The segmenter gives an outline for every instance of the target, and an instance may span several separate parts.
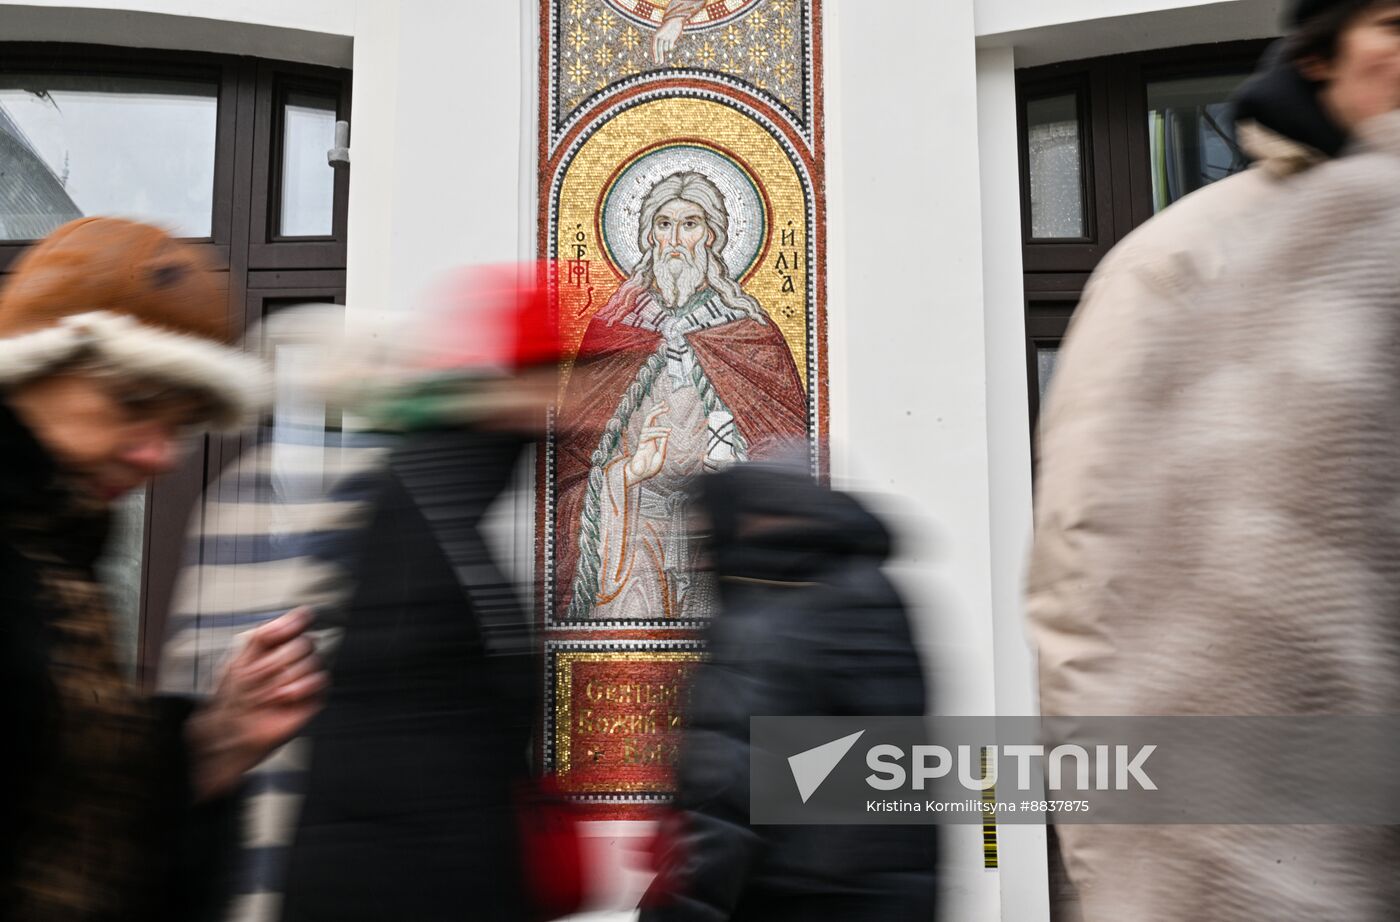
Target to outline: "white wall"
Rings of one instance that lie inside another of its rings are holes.
[[[341,67],[350,67],[352,42],[356,29],[359,0],[224,0],[209,2],[194,0],[86,0],[81,5],[59,0],[32,0],[23,4],[0,4],[0,40],[84,42],[132,47],[190,50],[241,54]]]
[[[877,17],[863,4],[830,1],[826,7],[832,40],[827,64],[829,222],[835,235],[829,252],[833,473],[839,484],[875,491],[902,535],[901,560],[895,571],[915,611],[917,634],[935,682],[933,705],[942,714],[987,714],[995,708],[993,659],[985,345],[977,128],[978,124],[972,0],[883,0]],[[998,919],[998,878],[983,869],[979,827],[949,826],[945,838],[946,917],[967,920]]]
[[[1012,49],[995,48],[977,52],[979,158],[981,173],[983,308],[986,336],[988,457],[992,616],[997,715],[1023,715],[1039,713],[1035,663],[1025,629],[1022,589],[1024,561],[1031,534],[1031,483],[1025,331],[1021,257],[1021,222],[1014,67],[1016,58]],[[1046,829],[1036,826],[1008,825],[998,828],[1002,920],[1047,919],[1049,910]]]
[[[1167,47],[1277,36],[1286,0],[1053,0],[976,0],[976,27],[978,48],[1000,47],[1015,48],[1017,67]]]
[[[519,5],[503,3],[464,3],[451,0],[361,0],[363,28],[356,34],[347,299],[352,310],[395,311],[414,308],[428,286],[446,270],[471,263],[513,261],[521,256],[522,223],[533,227],[533,212],[522,213],[519,184],[531,174],[522,164],[522,99],[527,73],[521,62],[522,15]],[[533,147],[524,152],[533,164]]]
[[[1049,3],[1038,0],[975,0],[975,28],[979,36],[1087,22],[1100,19],[1137,16],[1175,9],[1220,5],[1220,0],[1059,0]]]

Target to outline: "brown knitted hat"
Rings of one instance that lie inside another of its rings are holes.
[[[225,293],[197,251],[152,226],[115,218],[82,218],[63,225],[26,252],[0,294],[0,389],[46,374],[76,359],[89,357],[111,367],[201,393],[213,402],[216,425],[237,425],[264,402],[266,374],[261,363],[232,344],[228,329]]]

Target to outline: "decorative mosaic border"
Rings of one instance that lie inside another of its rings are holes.
[[[799,112],[742,77],[707,70],[674,67],[643,71],[612,83],[561,114],[559,0],[542,0],[540,26],[537,248],[541,257],[552,257],[557,239],[558,197],[566,170],[586,141],[606,123],[631,108],[664,98],[689,98],[716,102],[740,113],[771,135],[793,166],[806,198],[806,316],[806,357],[809,444],[814,474],[825,479],[830,470],[825,444],[829,408],[825,285],[826,231],[824,108],[823,101],[821,0],[801,0],[802,100]],[[548,440],[536,463],[536,527],[537,621],[544,639],[543,708],[539,754],[547,771],[555,768],[555,734],[558,727],[556,673],[557,653],[569,651],[621,653],[704,652],[700,634],[705,621],[555,620],[556,450],[552,418]],[[665,792],[613,790],[571,794],[596,819],[636,819],[649,817],[671,799]]]

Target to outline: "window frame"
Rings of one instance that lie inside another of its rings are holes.
[[[338,120],[350,121],[352,83],[350,70],[220,54],[49,42],[0,42],[0,73],[93,74],[211,80],[218,84],[214,181],[210,236],[181,239],[204,252],[226,288],[229,328],[241,337],[260,319],[269,299],[345,302],[349,166],[336,168],[332,234],[322,238],[283,238],[272,233],[280,199],[281,168],[279,87],[304,87],[336,96]],[[205,486],[213,481],[243,446],[243,434],[206,437],[180,467],[148,485],[142,565],[137,675],[144,688],[154,687],[176,575],[185,563],[190,516]],[[5,284],[19,257],[34,241],[0,241],[0,288]]]
[[[227,271],[230,261],[230,237],[234,197],[232,147],[235,128],[233,107],[225,105],[225,100],[235,98],[238,92],[237,59],[231,57],[68,43],[0,42],[0,73],[43,74],[78,76],[94,74],[208,81],[217,84],[214,182],[209,236],[182,239],[204,251],[215,267]],[[18,256],[37,240],[0,241],[0,276],[9,272]]]
[[[256,269],[298,269],[343,268],[345,264],[349,181],[348,169],[335,168],[331,235],[289,236],[280,234],[284,123],[281,115],[288,93],[301,91],[336,99],[336,121],[350,121],[351,80],[349,74],[332,68],[303,65],[275,64],[263,61],[257,67],[255,109],[257,124],[264,129],[256,133],[254,157],[254,191],[250,221],[249,267]]]
[[[1113,227],[1103,219],[1107,211],[1099,203],[1112,197],[1111,180],[1112,172],[1105,145],[1096,141],[1107,137],[1106,109],[1103,104],[1104,76],[1100,69],[1052,65],[1033,82],[1017,82],[1018,155],[1020,170],[1022,213],[1023,265],[1027,271],[1079,271],[1083,266],[1097,264],[1113,241]],[[1031,237],[1031,212],[1028,121],[1028,103],[1061,95],[1075,95],[1080,131],[1081,173],[1085,237],[1059,239]]]
[[[1126,131],[1129,174],[1132,184],[1129,201],[1131,228],[1143,223],[1154,215],[1151,186],[1150,140],[1147,129],[1147,88],[1149,83],[1165,80],[1224,75],[1253,70],[1269,41],[1244,41],[1176,49],[1166,52],[1149,52],[1129,57],[1123,65],[1125,83],[1137,87],[1139,92],[1127,95],[1125,115],[1129,126],[1136,124],[1138,129]]]
[[[1154,215],[1152,206],[1150,148],[1147,126],[1147,84],[1158,80],[1252,72],[1273,38],[1187,46],[1065,62],[1017,70],[1016,76],[1022,222],[1023,274],[1027,358],[1028,410],[1034,467],[1040,401],[1035,351],[1038,346],[1058,345],[1067,333],[1073,312],[1094,269],[1112,247]],[[1095,209],[1085,220],[1097,233],[1092,241],[1049,241],[1030,238],[1029,160],[1026,105],[1029,101],[1063,93],[1076,85],[1089,94],[1081,114],[1081,140],[1086,176],[1086,207]]]
[[[1039,383],[1038,350],[1045,347],[1059,348],[1068,329],[1072,315],[1080,298],[1083,280],[1074,276],[1048,276],[1039,280],[1038,290],[1027,290],[1025,294],[1025,333],[1030,431],[1033,463],[1037,455],[1035,432],[1039,416],[1041,398]]]

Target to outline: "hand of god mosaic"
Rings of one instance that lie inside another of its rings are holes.
[[[657,65],[664,65],[679,39],[683,31],[686,19],[679,16],[673,16],[666,19],[657,30],[653,37],[653,59]]]
[[[734,19],[759,4],[763,0],[602,0],[605,4],[643,28],[655,28],[652,40],[652,54],[656,66],[665,65],[687,28],[713,28]]]

